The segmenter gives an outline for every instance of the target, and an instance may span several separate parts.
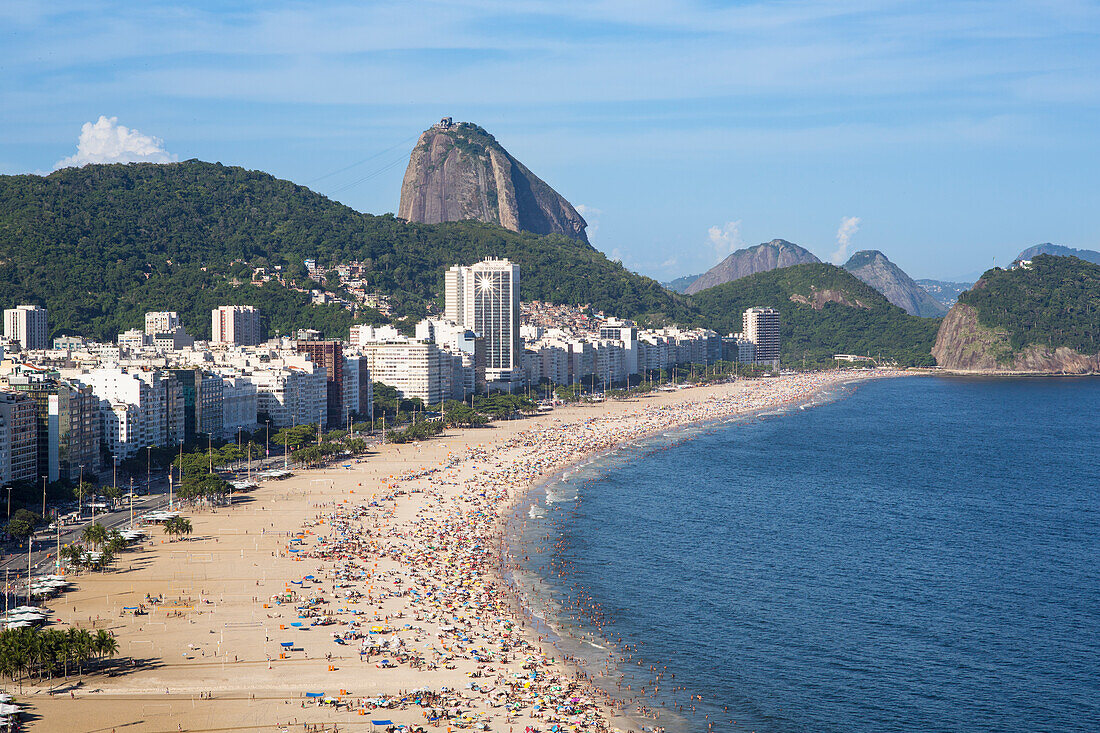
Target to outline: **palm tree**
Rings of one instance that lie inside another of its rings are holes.
[[[168,520],[164,524],[164,531],[171,536],[176,537],[183,535],[189,535],[192,531],[192,526],[189,520],[183,517],[176,516]]]
[[[112,658],[117,655],[119,648],[118,642],[114,635],[107,631],[101,629],[95,635],[93,641],[93,649],[96,655],[100,657]]]
[[[112,554],[116,554],[126,547],[127,543],[120,532],[116,529],[111,529],[107,535],[106,547],[105,549]]]
[[[82,533],[82,540],[87,543],[97,548],[106,541],[108,534],[106,529],[97,522],[85,527]]]
[[[41,633],[31,633],[27,639],[27,650],[28,660],[34,667],[40,680],[48,657],[48,650]]]
[[[64,658],[64,674],[67,679],[69,672],[69,661],[77,662],[77,649],[79,645],[80,631],[75,628],[71,627],[65,631]]]
[[[73,567],[79,567],[85,562],[84,558],[85,552],[81,546],[74,544],[62,547],[60,554],[62,558],[68,562]]]
[[[47,630],[42,632],[43,639],[48,653],[48,666],[47,670],[51,679],[56,670],[57,666],[58,660],[62,658],[66,652],[65,647],[65,632],[58,630]]]
[[[76,650],[76,657],[78,664],[78,674],[83,675],[83,664],[91,657],[93,649],[94,641],[93,637],[89,631],[85,629],[81,629],[77,631]]]

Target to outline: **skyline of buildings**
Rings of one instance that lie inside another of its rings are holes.
[[[51,349],[43,340],[48,331],[46,308],[21,306],[4,311],[7,352],[0,364],[0,474],[3,481],[66,480],[136,456],[144,447],[178,445],[205,436],[222,439],[268,424],[275,428],[320,422],[322,428],[343,427],[356,417],[373,417],[374,382],[394,387],[400,397],[434,404],[496,389],[508,391],[543,385],[581,385],[592,389],[628,384],[647,374],[685,364],[708,366],[722,360],[778,366],[779,342],[778,310],[753,308],[743,315],[744,332],[723,337],[708,329],[641,329],[634,322],[588,308],[519,301],[520,268],[506,259],[487,259],[472,265],[455,265],[445,272],[445,316],[422,319],[407,336],[394,326],[352,325],[346,340],[299,328],[298,338],[265,339],[263,317],[255,306],[221,306],[212,310],[212,340],[197,342],[185,332],[178,311],[146,312],[142,329],[126,330],[113,344],[72,336],[57,336]]]

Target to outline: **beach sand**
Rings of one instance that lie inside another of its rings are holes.
[[[112,572],[76,575],[77,589],[46,604],[61,624],[108,629],[118,636],[121,659],[134,658],[136,666],[120,665],[118,675],[94,674],[46,686],[8,685],[31,715],[30,728],[52,731],[123,731],[328,730],[371,730],[370,721],[383,719],[443,731],[483,724],[491,731],[550,730],[551,718],[567,730],[640,730],[639,724],[542,644],[503,581],[502,530],[511,507],[536,482],[587,456],[668,428],[808,399],[818,390],[887,373],[848,372],[787,376],[656,393],[638,399],[559,407],[552,412],[477,429],[454,430],[424,443],[384,446],[350,465],[296,473],[291,479],[265,483],[230,509],[185,511],[195,529],[187,541],[170,541],[157,527],[140,547],[120,554]],[[122,609],[142,604],[150,613],[134,617]],[[306,693],[322,693],[333,702],[321,703]]]

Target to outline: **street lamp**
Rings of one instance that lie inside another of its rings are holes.
[[[46,515],[46,485],[48,476],[44,475],[42,477],[43,482],[42,505],[42,515],[44,519]]]
[[[265,419],[266,427],[266,436],[265,457],[268,458],[270,457],[270,419]]]
[[[10,502],[11,492],[13,487],[9,486],[5,487],[8,493],[7,500],[7,517],[10,521]]]
[[[82,519],[82,505],[83,483],[83,473],[84,465],[83,463],[79,465],[80,470],[77,490],[78,498],[78,517]]]

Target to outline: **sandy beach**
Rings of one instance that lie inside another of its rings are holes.
[[[502,531],[508,512],[533,484],[584,457],[668,428],[806,400],[819,390],[891,373],[846,372],[797,375],[656,393],[639,399],[559,407],[552,412],[477,429],[455,430],[420,444],[386,445],[348,466],[298,472],[290,479],[266,483],[231,509],[185,512],[195,527],[189,540],[171,541],[155,526],[148,541],[119,556],[113,572],[80,574],[76,589],[45,604],[59,624],[111,630],[118,637],[121,659],[134,658],[114,676],[96,674],[42,686],[7,686],[30,712],[32,730],[58,731],[372,730],[371,721],[385,720],[427,730],[562,731],[641,730],[635,714],[590,685],[539,638],[503,581]],[[137,616],[123,609],[142,605],[148,612]]]

